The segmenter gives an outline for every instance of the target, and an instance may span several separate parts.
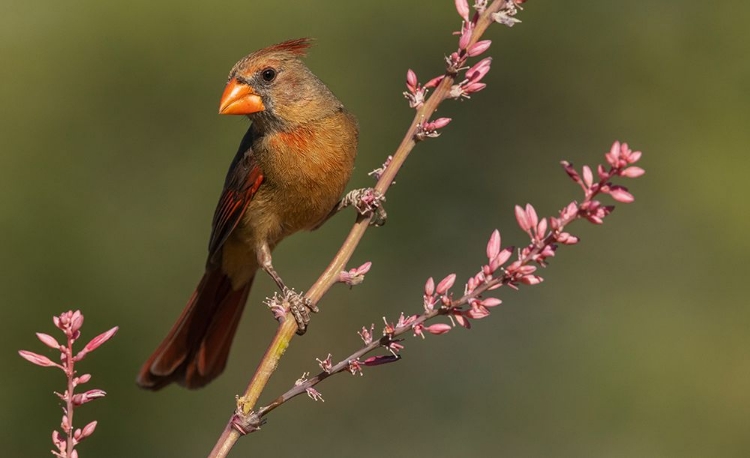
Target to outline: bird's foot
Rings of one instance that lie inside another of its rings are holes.
[[[298,327],[297,335],[302,335],[306,332],[310,319],[310,312],[315,313],[319,312],[319,308],[308,298],[301,294],[285,286],[281,294],[276,293],[273,298],[267,299],[266,303],[272,311],[276,320],[281,320],[286,316],[287,312],[291,313],[297,323]]]
[[[385,196],[373,188],[363,188],[349,191],[341,201],[340,208],[342,209],[348,206],[354,206],[360,214],[365,216],[369,215],[373,215],[370,224],[376,226],[381,226],[385,224],[387,218],[387,214],[382,204],[386,200]]]

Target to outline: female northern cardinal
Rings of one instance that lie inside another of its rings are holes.
[[[277,44],[248,55],[233,67],[220,103],[220,114],[247,115],[252,122],[229,169],[221,196],[214,215],[206,272],[182,313],[164,340],[143,366],[137,380],[141,387],[157,390],[174,381],[188,388],[201,388],[220,374],[225,367],[230,347],[256,271],[260,267],[271,275],[282,290],[288,290],[271,264],[271,251],[284,237],[301,230],[310,230],[321,224],[335,207],[351,175],[356,154],[358,135],[357,120],[301,60],[311,43],[309,39],[298,39]]]

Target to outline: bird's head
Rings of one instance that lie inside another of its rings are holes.
[[[220,102],[219,113],[227,115],[247,115],[255,122],[259,122],[271,128],[303,123],[316,120],[339,108],[341,104],[330,91],[306,66],[301,60],[311,45],[311,39],[304,38],[284,42],[256,51],[237,62],[229,74],[229,79]]]

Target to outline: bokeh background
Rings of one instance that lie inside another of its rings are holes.
[[[456,272],[464,279],[481,264],[487,237],[498,226],[507,244],[524,242],[512,216],[513,205],[532,201],[542,214],[552,213],[579,193],[557,165],[559,160],[596,164],[616,138],[644,151],[645,177],[630,183],[637,201],[619,207],[603,227],[577,224],[580,246],[560,249],[539,287],[502,292],[504,305],[469,331],[407,341],[403,362],[367,370],[364,377],[339,376],[320,386],[325,404],[299,398],[273,413],[263,431],[241,441],[233,456],[283,456],[750,457],[750,317],[746,260],[750,251],[747,197],[750,88],[746,3],[669,0],[658,2],[529,2],[517,28],[491,28],[493,65],[485,91],[462,103],[445,103],[438,114],[455,119],[440,138],[418,146],[388,196],[389,224],[367,234],[352,263],[375,262],[364,284],[350,291],[340,286],[327,296],[309,334],[294,341],[262,401],[279,394],[329,352],[340,358],[359,345],[358,327],[420,308],[423,280]],[[53,391],[62,389],[62,374],[25,363],[16,353],[19,348],[45,352],[33,332],[55,333],[49,317],[74,307],[85,312],[84,339],[119,324],[118,336],[80,365],[109,396],[78,411],[77,424],[98,418],[97,434],[80,448],[81,457],[206,456],[275,328],[260,302],[274,287],[265,276],[257,281],[226,373],[206,389],[193,393],[174,387],[155,394],[135,388],[135,372],[175,319],[202,273],[210,221],[226,169],[247,126],[247,119],[217,116],[217,105],[229,68],[247,52],[291,37],[312,36],[319,39],[307,62],[361,120],[361,146],[352,188],[372,184],[367,174],[395,149],[413,114],[401,95],[408,67],[424,80],[441,72],[443,54],[454,50],[458,20],[452,1],[296,2],[217,1],[204,3],[82,0],[71,2],[4,0],[0,3],[0,283],[1,311],[0,440],[4,457],[46,456],[60,413]],[[332,257],[354,217],[340,214],[320,231],[286,240],[275,253],[275,264],[290,284],[305,289]]]

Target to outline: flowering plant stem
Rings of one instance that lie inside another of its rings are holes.
[[[278,365],[297,330],[297,325],[291,314],[287,314],[268,347],[243,395],[237,398],[237,409],[225,428],[208,458],[226,457],[239,437],[259,427],[259,418],[253,411],[258,399]],[[385,195],[408,156],[418,141],[418,134],[422,124],[429,119],[440,104],[447,98],[456,80],[458,70],[462,65],[450,66],[433,93],[422,106],[418,107],[413,121],[393,156],[392,160],[382,173],[375,187],[375,191]],[[345,241],[327,268],[305,295],[316,305],[326,292],[337,282],[339,275],[353,254],[369,225],[372,214],[358,216]],[[491,15],[505,9],[508,0],[494,0],[479,16],[475,24],[469,42],[464,48],[468,48],[479,40],[493,20]],[[464,64],[469,57],[464,51],[460,64]]]

